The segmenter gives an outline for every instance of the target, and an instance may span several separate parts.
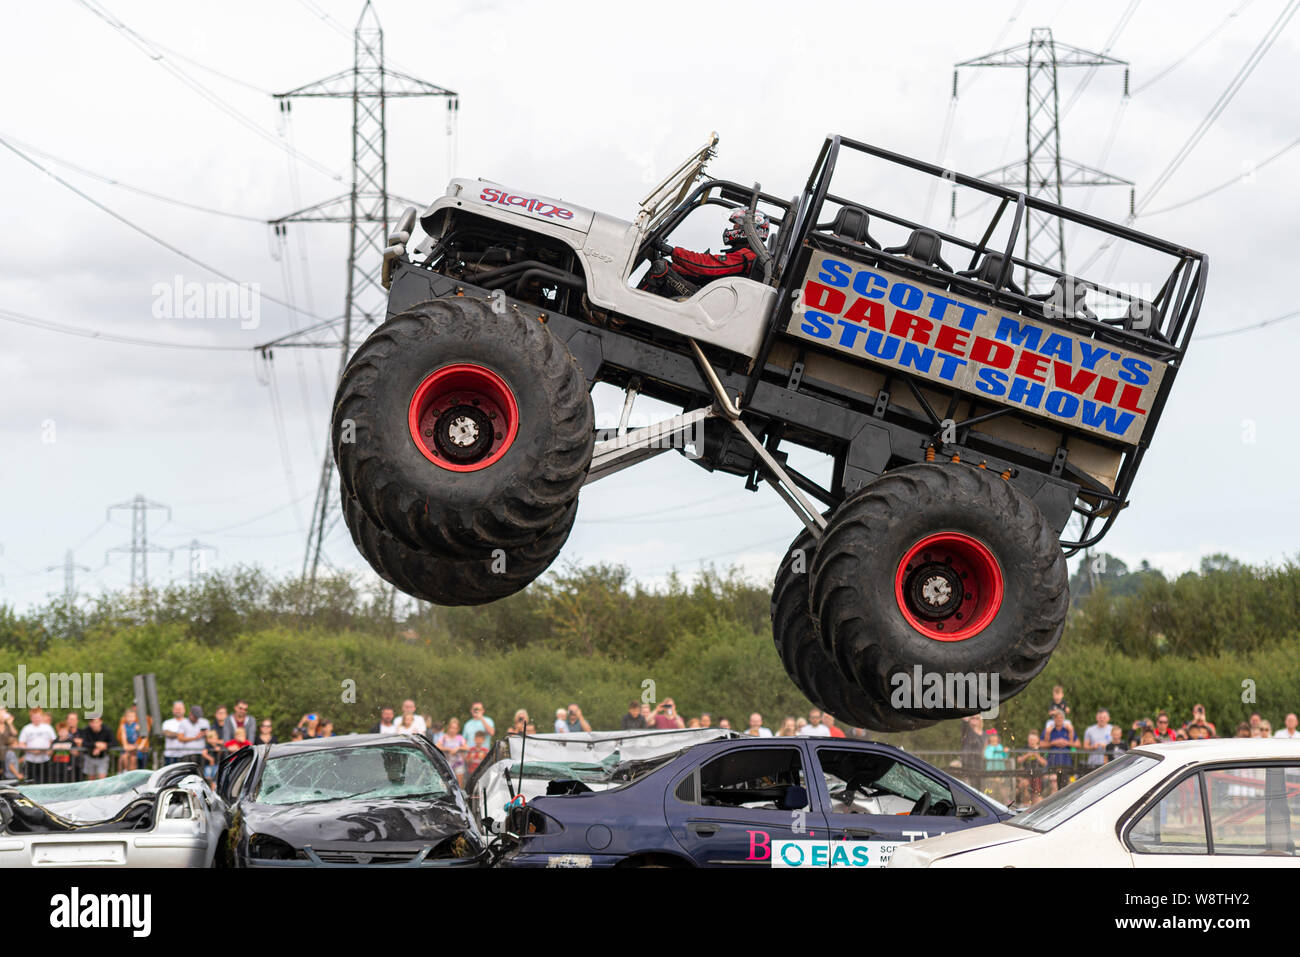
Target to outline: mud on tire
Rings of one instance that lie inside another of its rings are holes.
[[[809,609],[809,582],[816,544],[811,532],[805,530],[792,542],[777,572],[772,595],[771,612],[774,642],[781,662],[793,682],[814,705],[842,721],[874,731],[906,731],[928,726],[934,722],[900,713],[890,708],[887,701],[874,700],[845,678],[822,645]]]
[[[1045,666],[1060,637],[1068,605],[1068,573],[1056,535],[1035,504],[999,474],[957,463],[926,463],[889,472],[842,503],[831,518],[813,561],[811,608],[823,646],[843,674],[872,699],[889,703],[895,687],[890,678],[920,666],[924,674],[997,674],[1000,700],[1016,695]],[[976,713],[981,708],[920,708],[913,697],[902,710],[917,718],[947,718]]]
[[[565,346],[540,322],[511,308],[496,313],[487,301],[459,297],[423,303],[383,324],[366,340],[349,362],[336,394],[332,425],[333,451],[345,490],[372,521],[409,548],[449,558],[487,558],[497,548],[512,549],[533,543],[563,519],[583,484],[592,454],[594,414],[584,375]]]
[[[501,599],[520,591],[542,574],[560,552],[568,537],[576,515],[577,502],[571,503],[561,520],[533,543],[513,549],[502,549],[495,557],[483,559],[449,559],[409,549],[373,522],[360,507],[358,501],[343,490],[343,516],[357,549],[379,576],[411,596],[443,606],[481,605]]]

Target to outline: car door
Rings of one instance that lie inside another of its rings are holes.
[[[227,804],[232,806],[237,802],[241,790],[254,763],[259,747],[246,747],[231,753],[218,765],[215,789]]]
[[[1269,867],[1298,865],[1297,844],[1300,840],[1300,764],[1279,762],[1209,765],[1184,774],[1164,789],[1160,795],[1133,813],[1123,829],[1123,839],[1135,867],[1216,868],[1250,866]]]
[[[979,823],[992,823],[993,817],[948,782],[894,750],[865,744],[848,744],[831,740],[812,743],[813,765],[810,776],[822,807],[822,813],[829,840],[869,841],[874,852],[870,858],[883,866],[893,845],[933,837]],[[974,809],[978,814],[958,817],[958,809]]]
[[[712,752],[671,780],[665,801],[666,818],[674,839],[695,864],[703,866],[770,866],[772,842],[803,837],[807,829],[810,809],[805,769],[807,756],[801,742],[770,744],[759,745],[740,743]]]

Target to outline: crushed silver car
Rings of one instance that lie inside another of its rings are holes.
[[[154,771],[132,771],[95,781],[0,788],[0,867],[211,867],[226,820],[225,805],[200,776],[195,765],[183,762]]]

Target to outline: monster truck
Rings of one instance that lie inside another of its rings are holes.
[[[774,642],[791,679],[816,705],[858,726],[895,731],[981,710],[951,677],[996,676],[999,700],[1012,696],[1044,668],[1060,637],[1068,603],[1067,556],[1098,543],[1123,507],[1196,323],[1208,270],[1204,254],[1055,204],[840,136],[827,138],[803,191],[790,200],[703,173],[717,143],[716,135],[649,193],[633,222],[485,180],[458,179],[417,218],[427,237],[410,248],[417,210],[405,211],[383,259],[388,316],[351,358],[338,389],[331,427],[347,522],[359,550],[382,576],[411,595],[439,604],[484,604],[522,589],[551,563],[567,539],[582,486],[674,448],[706,469],[773,486],[804,524],[777,573],[772,602]],[[848,195],[836,174],[848,159],[972,194],[991,210],[982,231],[963,237],[904,217]],[[728,216],[739,210],[755,257],[750,273],[655,291],[647,283],[696,215]],[[1125,290],[1030,259],[1030,236],[1067,230],[1136,252],[1151,282]],[[626,393],[619,427],[595,431],[590,389],[603,381]],[[679,415],[630,429],[632,402],[642,394],[672,405]],[[948,679],[947,696],[897,694],[909,679],[935,675]],[[824,454],[828,480],[793,467],[791,448]],[[775,228],[765,243],[754,226],[760,210]]]

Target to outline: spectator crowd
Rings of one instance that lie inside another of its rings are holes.
[[[226,753],[256,744],[271,744],[279,741],[271,718],[255,719],[246,700],[240,698],[232,708],[220,704],[209,718],[202,706],[177,700],[156,734],[152,719],[129,706],[114,727],[98,716],[83,722],[79,713],[70,711],[60,720],[46,709],[30,709],[27,723],[20,726],[12,714],[0,708],[0,779],[24,783],[61,783],[102,779],[106,775],[187,761],[196,762],[209,780],[215,778],[217,768]],[[499,734],[495,720],[487,714],[483,702],[472,703],[467,721],[453,715],[443,720],[419,712],[414,699],[406,699],[398,709],[383,707],[376,725],[353,730],[381,734],[424,734],[445,756],[462,785],[488,755]],[[715,727],[732,730],[730,719],[706,713],[688,719],[679,714],[670,697],[656,704],[632,701],[620,722],[620,730],[660,730]],[[807,717],[786,716],[776,732],[765,726],[762,714],[750,713],[741,733],[761,737],[804,735],[847,736],[832,717],[814,708]],[[302,715],[290,731],[287,740],[303,740],[332,737],[337,733],[333,721],[314,711]],[[576,733],[594,730],[577,702],[556,709],[553,723],[543,729],[547,732]],[[540,729],[524,708],[515,711],[505,733],[536,734]],[[853,729],[854,736],[866,736],[858,729]]]
[[[1225,735],[1208,719],[1204,704],[1194,704],[1187,719],[1179,723],[1165,710],[1133,720],[1127,727],[1114,721],[1108,707],[1097,708],[1093,723],[1078,734],[1072,719],[1072,709],[1062,685],[1054,685],[1043,726],[1027,729],[1023,747],[1012,753],[1003,745],[997,728],[986,728],[979,714],[963,719],[961,754],[952,766],[960,768],[971,782],[982,786],[1000,799],[1030,806],[1086,773],[1115,759],[1130,749],[1146,745],[1223,737],[1300,739],[1297,713],[1288,713],[1277,731],[1257,710]]]
[[[37,707],[28,711],[28,722],[20,727],[12,714],[0,708],[0,779],[31,783],[58,783],[99,779],[113,773],[152,767],[159,763],[152,750],[161,744],[161,764],[195,761],[210,780],[226,753],[257,744],[278,743],[272,719],[254,717],[246,700],[240,699],[230,708],[220,704],[208,718],[203,707],[177,700],[156,735],[152,720],[131,707],[122,714],[115,727],[96,716],[83,722],[78,712],[69,712],[61,719]],[[986,728],[979,715],[963,719],[960,752],[949,768],[969,782],[1003,800],[1032,805],[1086,772],[1107,763],[1131,748],[1153,743],[1222,736],[1202,705],[1194,705],[1187,720],[1178,725],[1165,710],[1134,720],[1126,727],[1114,722],[1105,706],[1095,711],[1095,722],[1077,734],[1063,687],[1056,685],[1042,727],[1029,728],[1022,747],[1009,750],[996,728]],[[465,721],[455,714],[442,720],[419,710],[414,699],[406,699],[398,708],[382,707],[376,725],[351,729],[378,734],[425,734],[444,756],[463,785],[503,734],[480,700],[472,703]],[[628,731],[719,728],[757,737],[813,736],[867,738],[864,729],[839,727],[833,717],[813,707],[806,717],[787,714],[773,732],[759,712],[752,712],[738,729],[725,717],[706,712],[684,718],[671,696],[657,702],[630,700],[616,730]],[[1231,733],[1236,737],[1300,738],[1296,713],[1288,713],[1277,732],[1257,711]],[[562,734],[596,731],[577,702],[555,709],[553,720],[541,730]],[[288,741],[328,738],[338,733],[332,720],[317,712],[304,713],[289,731]],[[517,709],[503,733],[535,735],[540,729],[525,709]]]

